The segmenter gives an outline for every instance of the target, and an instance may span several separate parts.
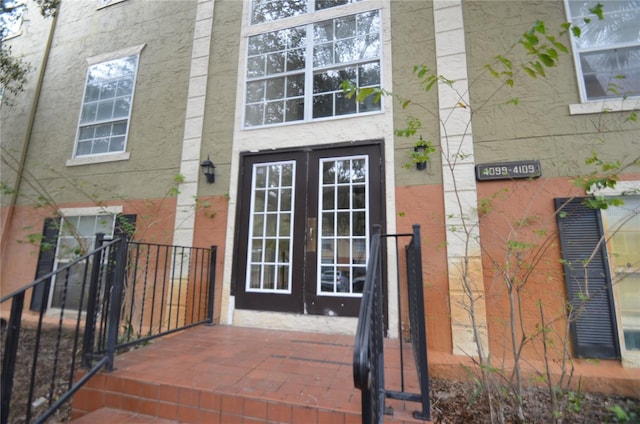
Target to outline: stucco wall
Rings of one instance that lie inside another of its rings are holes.
[[[62,0],[56,31],[46,73],[27,160],[27,167],[44,190],[53,194],[57,202],[116,199],[122,197],[130,198],[161,197],[169,189],[178,170],[184,121],[184,116],[196,1],[174,1],[152,2],[136,0],[117,3],[97,10],[95,2],[78,2]],[[66,160],[71,160],[87,70],[87,58],[145,44],[140,56],[126,152],[130,152],[130,159],[125,161],[66,167]]]
[[[549,34],[557,34],[566,18],[563,1],[533,1],[525,2],[473,1],[463,2],[469,72],[472,83],[470,90],[473,112],[473,122],[476,162],[480,163],[527,159],[541,160],[543,176],[550,178],[588,173],[595,168],[585,165],[585,160],[594,150],[604,159],[634,159],[640,150],[640,123],[624,122],[629,112],[621,112],[579,115],[569,115],[569,105],[580,102],[578,85],[572,54],[561,54],[558,67],[546,69],[546,78],[539,77],[535,79],[528,76],[519,65],[531,59],[524,56],[524,49],[516,43],[522,34],[531,29],[537,19],[546,23]],[[500,54],[510,57],[514,65],[514,88],[504,87],[484,69],[485,64],[495,63],[494,57]],[[570,49],[572,45],[567,34],[558,39]],[[518,98],[519,105],[505,104],[511,98]],[[630,169],[624,172],[638,172]]]
[[[440,154],[436,153],[432,155],[432,159],[425,171],[417,172],[414,166],[405,167],[404,165],[410,162],[414,144],[422,134],[423,140],[432,140],[438,147],[440,136],[440,124],[434,115],[438,110],[436,85],[429,91],[425,91],[413,71],[415,66],[425,65],[435,72],[435,48],[432,5],[430,1],[395,1],[391,2],[391,14],[393,77],[392,93],[410,100],[412,104],[404,109],[399,101],[393,102],[393,126],[397,130],[406,128],[406,119],[411,116],[418,117],[422,122],[423,128],[411,137],[394,137],[394,145],[396,182],[399,187],[420,184],[441,184]],[[389,96],[386,100],[391,101]]]
[[[216,167],[216,184],[208,185],[201,179],[199,190],[203,195],[224,195],[228,193],[229,189],[232,155],[232,144],[234,128],[236,105],[236,90],[243,87],[238,87],[238,59],[239,55],[242,8],[242,2],[231,0],[215,1],[213,31],[209,68],[209,76],[207,82],[207,93],[201,156],[204,160],[209,154]]]

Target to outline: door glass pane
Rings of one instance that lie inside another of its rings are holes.
[[[295,161],[285,161],[264,164],[254,164],[252,172],[252,200],[250,210],[249,237],[248,241],[252,251],[247,254],[246,290],[256,292],[285,293],[291,293],[291,270],[293,223],[294,215],[290,212],[294,202]]]
[[[640,196],[623,196],[624,204],[620,206],[610,207],[603,211],[609,238],[608,249],[614,277],[613,282],[622,328],[622,335],[624,339],[624,347],[628,350],[640,351],[640,201]]]
[[[319,224],[318,257],[318,294],[339,296],[358,295],[362,294],[368,251],[368,230],[369,226],[368,199],[368,156],[353,156],[349,157],[321,159],[319,168],[322,173],[319,179],[319,207],[318,216],[322,217]]]

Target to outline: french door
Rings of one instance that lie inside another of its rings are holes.
[[[291,151],[278,151],[265,154],[249,153],[242,155],[237,218],[236,246],[233,277],[237,308],[341,316],[357,316],[365,278],[371,225],[383,223],[383,178],[380,143],[363,145]]]

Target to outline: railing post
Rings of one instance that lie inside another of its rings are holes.
[[[214,322],[214,294],[215,284],[216,266],[217,250],[217,246],[211,246],[211,251],[209,271],[208,306],[207,316],[208,324],[213,326]]]
[[[1,412],[0,419],[1,424],[7,424],[8,420],[13,384],[13,380],[21,326],[21,320],[24,303],[24,292],[21,292],[12,299],[10,316],[6,331],[6,341],[2,367],[2,374],[0,378],[1,404]]]
[[[126,268],[127,250],[127,238],[123,236],[117,246],[115,265],[115,270],[111,287],[111,294],[110,309],[108,314],[107,345],[107,353],[108,359],[107,370],[112,371],[114,367],[115,348],[117,341],[121,310],[124,281]]]
[[[102,249],[99,249],[103,244],[105,233],[97,233],[94,246],[95,252],[93,259],[87,305],[84,336],[83,334],[82,366],[87,368],[91,366],[92,355],[94,351],[94,343],[96,319],[96,308],[102,260]]]

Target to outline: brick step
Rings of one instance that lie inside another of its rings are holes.
[[[107,408],[129,414],[132,419],[155,417],[174,423],[218,423],[361,424],[360,391],[353,386],[353,337],[347,336],[261,330],[215,326],[194,328],[154,342],[139,349],[117,355],[113,372],[102,372],[92,378],[74,395],[72,406],[74,419],[79,419],[97,410]],[[388,399],[395,414],[384,417],[384,422],[391,424],[414,424],[425,422],[413,419],[412,412],[420,405]],[[391,347],[385,352],[389,366],[386,382],[391,389],[399,387],[397,350]],[[410,380],[405,380],[409,393],[416,393],[415,384]],[[116,420],[95,420],[89,422],[120,422]]]
[[[82,417],[72,421],[73,424],[86,424],[107,423],[130,424],[177,424],[180,422],[176,420],[170,420],[142,414],[104,407],[87,414]]]

